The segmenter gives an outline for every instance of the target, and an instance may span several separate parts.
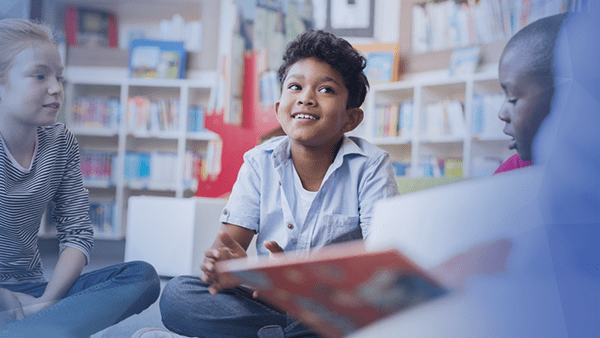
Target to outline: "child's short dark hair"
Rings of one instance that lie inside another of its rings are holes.
[[[314,31],[312,30],[301,34],[294,40],[288,44],[283,56],[283,62],[278,71],[278,76],[281,87],[291,66],[301,60],[308,58],[315,58],[327,63],[340,74],[348,91],[347,109],[360,107],[364,101],[369,85],[368,81],[363,71],[366,65],[366,59],[345,40],[330,33],[319,30]]]
[[[526,26],[520,30],[510,39],[505,48],[505,52],[510,49],[515,49],[526,58],[530,59],[528,70],[534,77],[535,80],[546,87],[554,85],[554,51],[559,32],[568,14],[564,13],[540,19]]]

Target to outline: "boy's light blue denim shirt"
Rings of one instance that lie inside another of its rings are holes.
[[[228,202],[221,215],[220,221],[240,226],[252,230],[258,234],[257,242],[257,251],[259,255],[268,254],[262,242],[274,240],[286,251],[303,250],[322,247],[329,244],[365,238],[369,235],[374,205],[378,200],[398,195],[398,190],[389,155],[382,150],[360,138],[344,136],[340,149],[333,163],[329,168],[317,193],[310,207],[304,224],[297,224],[294,215],[295,193],[290,146],[290,140],[286,135],[271,140],[248,151],[244,156],[244,162],[240,170]]]

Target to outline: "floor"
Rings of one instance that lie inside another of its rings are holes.
[[[93,335],[92,338],[128,338],[136,331],[141,328],[148,327],[165,328],[160,319],[160,313],[157,301],[146,310],[104,330]],[[125,245],[124,241],[118,241],[96,240],[94,249],[90,263],[84,268],[83,273],[91,271],[108,266],[124,262],[124,249]],[[48,280],[58,259],[58,242],[54,239],[40,239],[38,244],[41,254],[46,277]],[[161,292],[168,279],[161,278]]]

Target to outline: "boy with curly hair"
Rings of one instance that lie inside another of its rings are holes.
[[[219,278],[215,268],[216,262],[246,256],[246,251],[254,235],[257,234],[257,251],[259,255],[280,252],[300,254],[331,244],[366,238],[370,232],[371,219],[375,202],[399,194],[388,154],[362,139],[344,135],[356,128],[364,118],[360,107],[365,98],[369,85],[363,70],[366,64],[366,59],[345,40],[323,31],[309,31],[300,35],[287,46],[278,74],[281,87],[281,97],[275,108],[277,118],[286,134],[255,147],[244,155],[244,161],[228,202],[220,218],[223,225],[211,249],[207,251],[202,267],[203,277],[184,276],[173,279],[166,286],[160,302],[163,323],[171,330],[184,335],[203,337],[270,337],[318,336],[281,311],[252,296],[252,292]]]

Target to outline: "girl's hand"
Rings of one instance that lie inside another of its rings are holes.
[[[15,293],[3,288],[0,288],[0,327],[4,326],[5,320],[19,320],[25,317],[22,306],[20,302]]]
[[[27,294],[15,292],[14,294],[20,302],[25,317],[32,315],[42,310],[55,304],[59,300],[51,300],[49,301],[42,298],[44,297],[37,298]]]

